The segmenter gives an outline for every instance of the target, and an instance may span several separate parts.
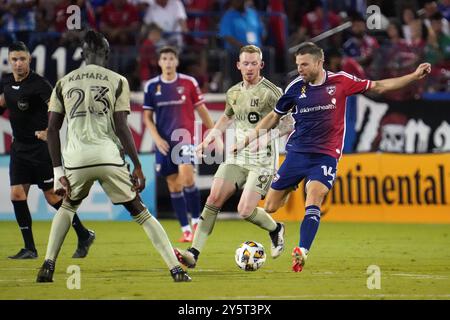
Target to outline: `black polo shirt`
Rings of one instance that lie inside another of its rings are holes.
[[[40,141],[35,136],[35,131],[45,130],[48,125],[48,104],[52,91],[52,87],[48,81],[33,71],[30,71],[29,75],[20,82],[16,82],[12,73],[4,75],[0,82],[0,94],[4,94],[6,106],[9,110],[9,116],[14,139],[20,142],[27,143],[32,143]]]

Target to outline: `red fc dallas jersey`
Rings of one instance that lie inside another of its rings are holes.
[[[144,102],[143,109],[153,110],[156,115],[156,126],[159,134],[171,145],[178,143],[177,138],[171,139],[172,134],[175,132],[175,136],[180,137],[174,130],[181,129],[186,129],[189,133],[190,137],[184,135],[183,141],[190,140],[193,144],[195,118],[194,111],[196,107],[204,103],[203,95],[199,87],[197,82],[194,78],[181,73],[177,73],[176,78],[172,81],[168,82],[163,80],[158,76],[148,81],[145,86]]]
[[[284,94],[279,100],[274,111],[281,115],[287,114],[289,110],[293,109],[292,114],[295,121],[295,127],[287,142],[286,149],[288,151],[307,153],[319,153],[329,155],[338,159],[341,157],[344,143],[345,125],[346,98],[351,95],[364,92],[370,88],[371,84],[371,80],[363,80],[342,71],[337,73],[333,73],[325,70],[325,79],[323,83],[316,85],[305,83],[301,77],[296,78],[287,87]]]

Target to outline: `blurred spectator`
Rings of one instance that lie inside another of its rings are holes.
[[[40,0],[37,5],[35,17],[36,21],[36,31],[40,32],[53,31],[52,28],[54,21],[54,13],[57,0]]]
[[[411,41],[411,23],[417,19],[418,17],[412,7],[404,7],[402,11],[402,18],[401,16],[402,24],[402,30],[404,37],[404,38],[409,44]]]
[[[426,39],[428,34],[427,30],[421,19],[417,19],[410,22],[410,40],[406,43],[413,49],[417,49],[422,52],[423,52],[424,49],[426,45]]]
[[[224,41],[224,48],[231,51],[239,50],[243,45],[253,44],[261,48],[265,31],[262,23],[256,10],[251,7],[251,1],[239,0],[231,0],[231,6],[222,17],[219,27],[219,35]]]
[[[100,21],[102,13],[104,6],[111,0],[89,0],[89,2],[91,5],[94,11],[97,23]],[[99,27],[99,25],[96,26]]]
[[[144,27],[145,31],[144,30],[145,37],[140,47],[139,54],[139,70],[142,89],[145,82],[159,74],[158,63],[158,48],[161,46],[162,30],[159,26],[154,23]]]
[[[342,71],[353,75],[361,79],[366,79],[367,77],[365,72],[361,65],[354,59],[350,57],[344,56],[340,50],[336,48],[332,48],[327,50],[325,54],[326,59],[325,63],[327,71],[328,70],[335,73]]]
[[[408,44],[406,40],[401,37],[401,26],[396,20],[392,19],[388,26],[387,31],[388,38],[383,42],[381,47],[376,54],[374,69],[378,70],[377,78],[392,78],[404,75],[414,71],[423,58],[423,42],[417,42],[414,47]],[[423,90],[424,80],[413,84],[405,88],[384,94],[384,98],[390,100],[402,101],[414,98],[419,98]],[[413,25],[418,23],[421,24],[421,20],[415,20],[409,24]]]
[[[269,30],[272,30],[268,35],[268,40],[269,44],[275,47],[276,51],[276,66],[278,71],[284,72],[286,65],[287,43],[287,18],[285,12],[283,1],[274,0],[270,0],[269,3],[268,10],[270,14],[269,23]]]
[[[351,27],[352,37],[347,40],[343,45],[344,50],[346,55],[354,58],[364,67],[368,67],[372,61],[374,53],[379,47],[378,41],[373,37],[366,34],[366,22],[362,17],[358,15],[353,18]]]
[[[450,0],[440,0],[438,4],[438,9],[447,21],[450,21]]]
[[[186,21],[187,17],[183,3],[179,0],[149,0],[149,5],[144,16],[144,23],[148,25],[155,22],[165,33],[169,33],[169,37],[164,37],[167,42],[166,44],[174,46],[180,49],[183,47],[183,36],[180,32],[187,32],[188,30]]]
[[[27,44],[29,44],[30,37],[32,33],[36,28],[36,24],[35,13],[37,5],[37,0],[3,0],[0,4],[0,12],[3,12],[1,19],[3,24],[0,30],[8,33],[12,40],[17,41],[22,41]]]
[[[67,8],[72,5],[76,5],[80,8],[81,18],[81,24],[82,30],[88,28],[96,29],[97,24],[94,10],[90,3],[85,0],[57,0],[54,10],[53,24],[52,28],[54,31],[62,33],[60,44],[64,46],[72,45],[77,46],[80,44],[81,38],[80,30],[68,30],[67,25],[68,18],[72,15],[72,12],[68,13]]]
[[[199,87],[203,93],[210,91],[209,84],[209,77],[207,59],[206,51],[202,50],[203,51],[192,51],[188,54],[184,55],[181,62],[182,67],[180,68],[180,72],[189,74],[197,80]]]
[[[137,40],[136,35],[139,28],[139,16],[136,7],[132,4],[127,2],[127,0],[112,0],[104,6],[101,17],[100,26],[100,31],[105,34],[106,37],[111,44],[116,45],[135,45]]]
[[[426,1],[423,9],[424,15],[423,17],[425,25],[429,28],[431,27],[431,17],[440,12],[437,4],[436,1]],[[450,29],[448,20],[444,18],[441,13],[442,27],[442,32],[447,35],[450,36]]]
[[[325,13],[321,2],[317,1],[314,5],[313,10],[309,12],[303,16],[301,24],[296,34],[293,38],[294,43],[298,44],[316,36],[328,30],[338,26],[341,24],[341,19],[337,14],[330,10]],[[339,39],[332,41],[334,42],[339,41]]]
[[[431,28],[429,29],[427,61],[434,65],[448,65],[450,62],[450,37],[446,35],[443,31],[442,14],[438,12],[433,15],[430,19]]]
[[[209,12],[211,12],[214,4],[213,1],[207,0],[185,0],[184,2],[186,10],[188,14],[187,23],[187,27],[189,31],[193,31],[206,32],[211,30],[211,17],[205,15]],[[190,36],[186,38],[187,44],[197,46],[207,46],[209,42],[208,36],[198,35],[194,37]]]

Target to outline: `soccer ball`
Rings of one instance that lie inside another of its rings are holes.
[[[254,241],[246,241],[240,245],[240,247],[236,250],[235,257],[235,262],[239,268],[245,271],[255,271],[259,269],[265,262],[266,258],[265,250],[262,244]]]

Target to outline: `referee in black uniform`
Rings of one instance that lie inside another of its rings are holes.
[[[15,255],[8,257],[12,259],[33,259],[38,257],[32,233],[32,220],[27,202],[28,192],[31,184],[36,184],[43,192],[48,203],[57,210],[61,206],[62,200],[53,190],[53,168],[46,141],[48,120],[48,102],[52,92],[52,87],[47,80],[30,70],[31,56],[27,47],[23,42],[16,42],[9,46],[8,59],[13,72],[2,77],[0,84],[0,114],[9,108],[9,116],[13,134],[13,142],[11,148],[10,171],[11,199],[17,221],[21,230],[25,246]],[[95,233],[91,230],[86,229],[82,224],[77,215],[75,215],[72,224],[78,236],[78,246],[72,258],[84,258],[95,238]]]

